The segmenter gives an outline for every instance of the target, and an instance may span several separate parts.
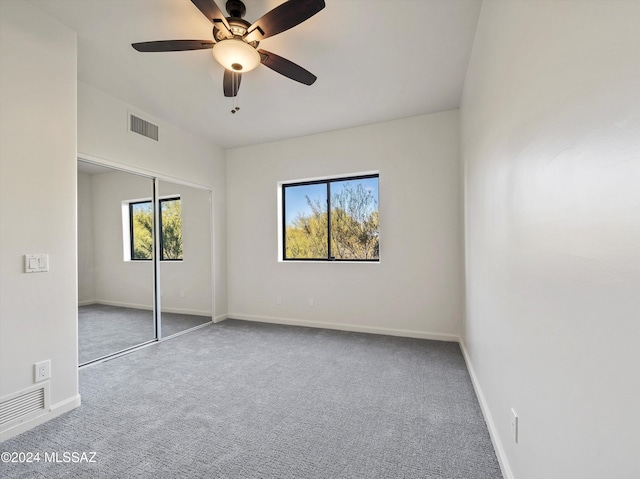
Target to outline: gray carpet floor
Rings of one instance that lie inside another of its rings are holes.
[[[492,445],[458,345],[451,343],[228,320],[79,371],[83,406],[0,444],[0,451],[62,452],[67,451],[96,451],[96,463],[88,464],[0,464],[1,478],[278,478],[332,478],[341,479],[364,478],[488,479],[502,477]]]
[[[97,304],[78,307],[79,361],[82,364],[137,345],[155,339],[153,316],[152,311]],[[211,317],[163,312],[161,317],[163,338],[211,321]]]

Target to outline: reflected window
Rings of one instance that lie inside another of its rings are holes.
[[[129,259],[133,261],[143,260],[151,260],[153,256],[153,209],[151,200],[144,201],[132,201],[128,203],[129,247]],[[160,229],[161,233],[160,244],[160,261],[181,261],[183,257],[181,201],[179,197],[159,199],[160,211]]]
[[[160,200],[160,229],[162,233],[160,238],[161,256],[161,261],[178,261],[183,259],[182,228],[182,223],[181,202],[180,198],[169,198]]]

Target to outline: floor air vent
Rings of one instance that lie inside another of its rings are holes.
[[[0,426],[26,417],[36,412],[41,412],[45,411],[45,388],[43,387],[24,393],[0,403]]]
[[[158,141],[158,126],[140,118],[130,113],[130,131],[137,133],[153,140]]]

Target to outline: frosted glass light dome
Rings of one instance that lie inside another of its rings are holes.
[[[218,42],[213,46],[212,53],[215,60],[225,68],[230,71],[242,73],[255,69],[260,63],[260,55],[254,47],[239,39],[228,39]]]

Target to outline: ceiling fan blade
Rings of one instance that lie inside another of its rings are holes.
[[[192,2],[204,15],[210,21],[215,24],[217,22],[222,22],[226,29],[229,30],[229,25],[224,14],[217,5],[214,0],[191,0]]]
[[[165,40],[161,41],[156,41],[133,43],[131,47],[140,52],[157,52],[182,51],[206,49],[210,49],[214,46],[213,42],[206,40]]]
[[[259,41],[287,30],[303,22],[323,9],[326,6],[324,0],[288,0],[267,13],[249,27],[247,35],[244,38],[246,42]]]
[[[279,73],[291,79],[307,85],[311,85],[316,81],[317,77],[313,74],[291,61],[265,50],[259,49],[262,64]]]
[[[237,96],[240,85],[242,74],[237,72],[232,72],[226,69],[225,69],[224,73],[223,82],[224,97],[233,97]]]

